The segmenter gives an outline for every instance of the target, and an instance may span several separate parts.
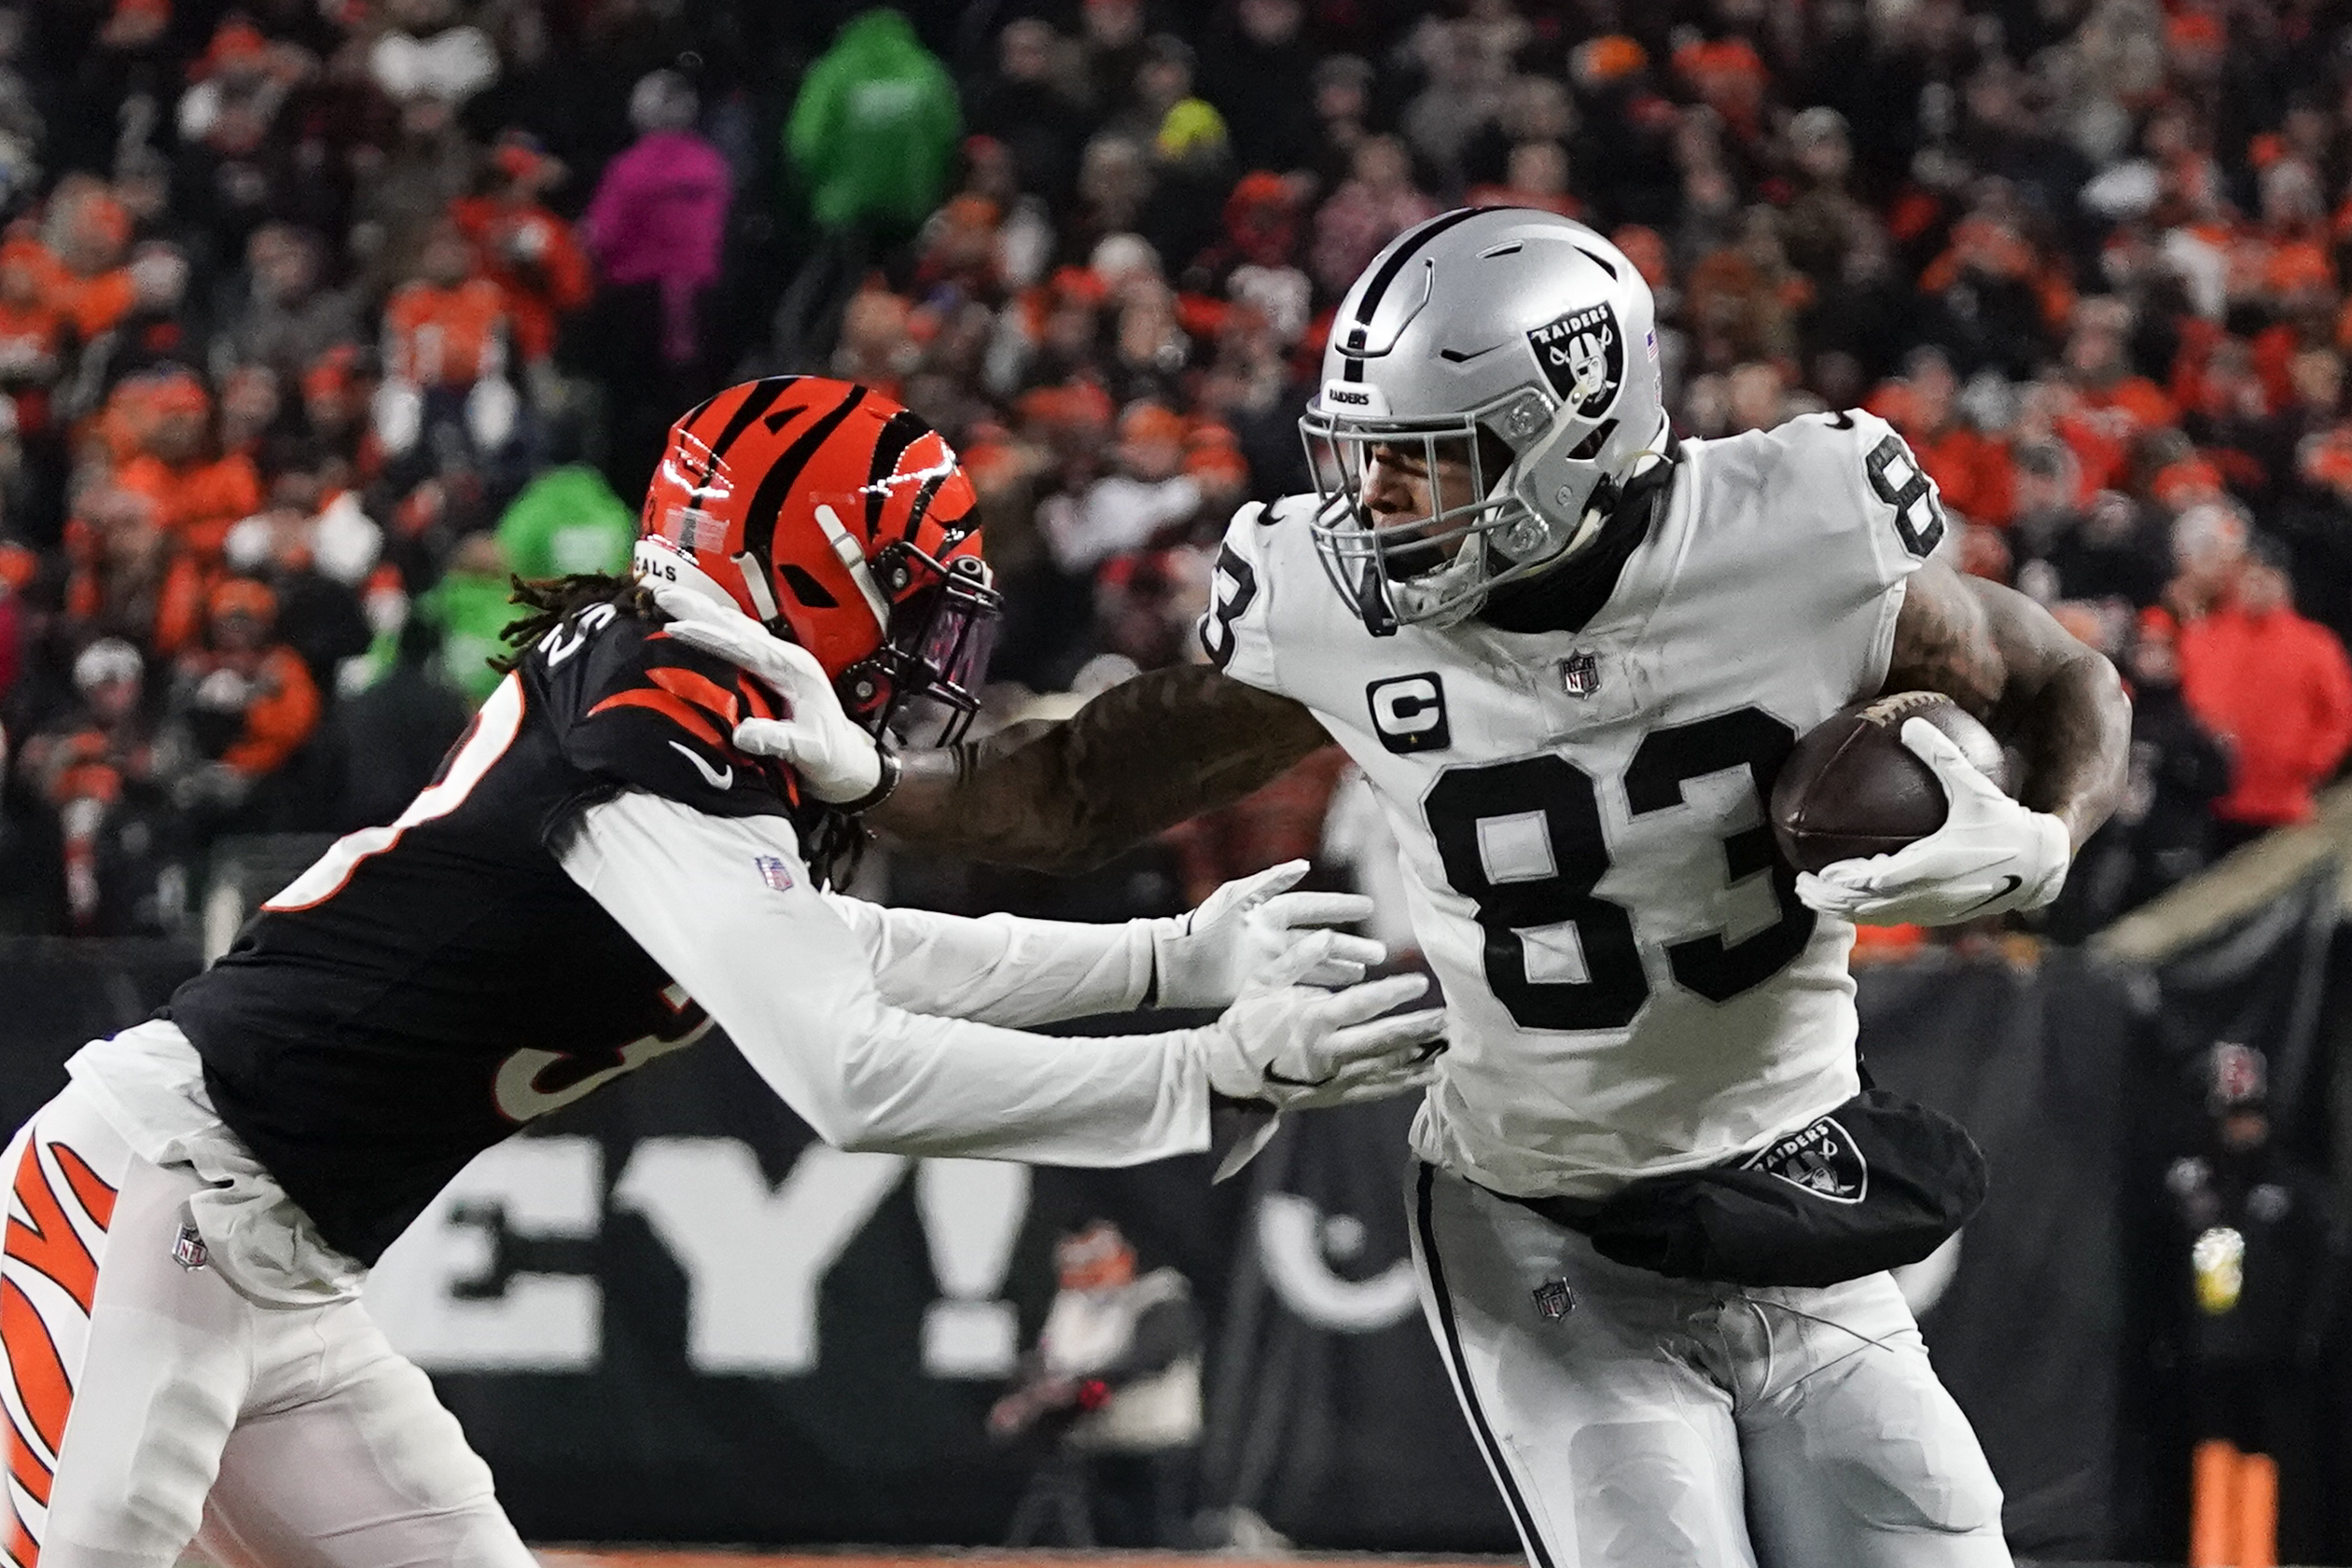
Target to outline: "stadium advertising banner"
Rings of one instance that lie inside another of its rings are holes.
[[[1212,1189],[1201,1160],[1113,1173],[842,1153],[814,1143],[729,1050],[706,1048],[653,1068],[477,1162],[383,1260],[369,1302],[397,1344],[426,1366],[494,1467],[519,1525],[536,1536],[986,1542],[1000,1539],[1038,1453],[991,1446],[984,1416],[1040,1325],[1052,1292],[1052,1241],[1099,1214],[1120,1223],[1149,1267],[1182,1270],[1208,1320],[1207,1417],[1195,1499],[1204,1509],[1245,1506],[1296,1541],[1325,1547],[1509,1550],[1514,1543],[1423,1327],[1407,1257],[1402,1208],[1404,1104],[1303,1118],[1243,1182]],[[2113,1197],[2124,1009],[2071,966],[2025,979],[1997,966],[1869,975],[1867,1055],[1879,1081],[1956,1114],[1983,1142],[1997,1174],[1985,1210],[1955,1244],[1904,1275],[1939,1365],[1985,1437],[2020,1549],[2095,1556],[2105,1543],[2117,1365]]]
[[[1204,1159],[1110,1173],[841,1152],[817,1144],[717,1038],[648,1067],[478,1159],[384,1257],[368,1295],[393,1341],[425,1367],[493,1469],[515,1522],[533,1539],[998,1542],[1045,1450],[991,1443],[985,1421],[1051,1302],[1055,1239],[1098,1216],[1119,1222],[1148,1268],[1179,1270],[1205,1323],[1204,1436],[1191,1464],[1192,1506],[1251,1515],[1303,1546],[1410,1550],[1510,1550],[1516,1546],[1422,1325],[1405,1249],[1405,1103],[1302,1118],[1239,1181],[1212,1188]],[[2006,1492],[2011,1537],[2030,1556],[2099,1556],[2111,1535],[2120,1265],[2112,1218],[2128,1009],[2070,960],[2054,959],[2032,975],[1992,963],[1872,972],[1862,977],[1867,1061],[1880,1082],[1955,1114],[1983,1144],[1996,1173],[1988,1204],[1955,1242],[1903,1278],[1941,1370],[1976,1423]],[[0,1085],[20,1116],[50,1090],[77,1034],[131,1021],[169,984],[162,969],[91,985],[62,956],[53,972],[14,964],[0,991],[88,1002]]]

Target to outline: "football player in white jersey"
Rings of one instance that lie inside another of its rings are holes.
[[[1934,486],[1896,433],[1864,412],[1816,415],[1719,441],[1676,441],[1662,405],[1650,293],[1626,257],[1582,225],[1523,209],[1447,213],[1394,241],[1343,301],[1305,428],[1319,493],[1243,509],[1226,535],[1201,637],[1212,665],[1147,673],[1058,723],[903,762],[898,791],[874,818],[907,840],[1003,862],[1074,867],[1258,785],[1330,740],[1368,775],[1399,841],[1413,927],[1445,992],[1452,1044],[1413,1131],[1412,1229],[1428,1319],[1470,1423],[1538,1568],[1637,1562],[1648,1568],[1965,1568],[2007,1563],[1997,1489],[1966,1420],[1939,1382],[1873,1235],[1900,1183],[1850,1131],[1883,1112],[1857,1068],[1851,922],[1950,923],[2047,903],[2119,791],[2130,715],[2115,672],[2025,597],[1928,560],[1947,524]],[[1799,876],[1777,855],[1762,810],[1794,739],[1857,699],[1922,689],[1945,693],[2019,748],[2025,774],[2012,800],[1921,720],[1901,729],[1950,797],[1944,828],[1899,853]],[[811,688],[763,745],[841,763],[823,690]],[[1628,1207],[1677,1214],[1649,1267],[1624,1262]],[[872,761],[846,770],[845,789],[880,776]]]

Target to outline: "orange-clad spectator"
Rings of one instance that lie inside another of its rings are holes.
[[[118,637],[103,637],[88,645],[76,659],[72,672],[78,705],[24,743],[21,772],[58,816],[67,925],[77,935],[118,935],[155,924],[137,906],[155,890],[152,874],[138,887],[137,867],[121,862],[147,858],[109,840],[106,827],[121,811],[160,802],[152,793],[157,757],[144,691],[145,662],[134,645]],[[152,830],[131,839],[153,846]]]
[[[2194,432],[2197,425],[2219,429],[2250,424],[2267,418],[2274,407],[2263,381],[2256,371],[2250,345],[2244,340],[2222,332],[2202,319],[2192,317],[2182,326],[2182,351],[2176,358],[2171,393]]]
[[[1943,503],[1974,522],[2005,528],[2014,512],[2014,472],[2007,442],[1979,432],[1962,414],[1958,406],[1959,383],[1943,351],[1930,346],[1914,350],[1906,361],[1904,380],[1882,387],[1865,406],[1893,424],[1910,444],[1924,469],[1936,483]]]
[[[230,527],[260,508],[264,492],[253,459],[242,451],[218,452],[213,440],[211,397],[192,375],[175,370],[153,377],[144,395],[148,420],[138,452],[117,475],[118,484],[151,499],[162,526],[181,544],[205,562],[215,562]]]
[[[2053,440],[2064,444],[2075,459],[2079,477],[2077,503],[2086,505],[2098,491],[2124,488],[2129,477],[2130,450],[2127,442],[2109,432],[2108,421],[2086,412],[2073,384],[2061,375],[2045,374],[2026,385],[2020,402],[2018,418],[2011,434],[2015,444],[2021,446]]]
[[[133,307],[134,288],[124,257],[132,230],[129,212],[98,180],[87,175],[68,175],[52,194],[47,243],[61,266],[49,298],[74,325],[80,340],[90,342],[113,327]]]
[[[277,608],[274,593],[259,582],[234,577],[222,580],[209,595],[203,645],[182,656],[176,674],[171,710],[197,753],[210,760],[191,777],[188,804],[231,809],[246,801],[255,784],[284,767],[311,737],[322,714],[320,693],[299,655],[272,637]]]
[[[1674,49],[1670,62],[1675,74],[1722,118],[1733,134],[1743,141],[1755,140],[1761,130],[1761,116],[1771,76],[1761,55],[1746,38],[1732,36],[1718,40],[1695,39]]]
[[[494,281],[475,273],[473,249],[454,225],[443,224],[426,240],[419,259],[418,275],[394,291],[384,314],[385,373],[390,378],[420,387],[461,391],[504,368],[505,341],[511,327],[504,292]]]
[[[69,322],[49,299],[44,286],[46,254],[28,242],[15,241],[0,246],[0,387],[16,400],[19,429],[35,434],[46,428],[49,393],[61,373]]]
[[[2232,746],[2234,787],[2213,806],[2225,835],[2240,842],[2266,829],[2309,820],[2313,812],[2313,790],[2330,777],[2352,743],[2352,665],[2333,632],[2296,613],[2282,557],[2267,541],[2258,542],[2237,576],[2234,590],[2220,607],[2180,631],[2178,653],[2183,696],[2197,719]]]
[[[116,471],[138,456],[153,423],[152,395],[158,379],[150,374],[128,378],[115,387],[98,411],[74,432],[77,445],[98,465]]]
[[[591,262],[567,223],[541,202],[540,196],[563,178],[564,167],[525,132],[508,132],[492,157],[492,188],[485,194],[458,199],[450,214],[458,230],[474,248],[474,269],[502,290],[518,356],[527,365],[546,364],[552,358],[562,320],[586,306],[594,292]]]
[[[2053,331],[2067,321],[2078,302],[2066,267],[2052,262],[2023,234],[2024,220],[2012,199],[1997,188],[1953,227],[1950,246],[1921,273],[1918,287],[1922,294],[1941,295],[1957,284],[1973,282],[1981,285],[2009,285],[2021,291],[2039,326]]]
[[[2324,251],[2316,243],[2299,242],[2275,246],[2265,264],[2260,302],[2275,321],[2252,340],[2253,364],[2275,408],[2291,400],[2292,360],[2303,351],[2327,348],[2336,341],[2338,327],[2338,296],[2333,270]]]
[[[361,486],[371,482],[382,473],[386,455],[381,440],[367,419],[369,390],[357,349],[347,346],[327,351],[304,369],[299,387],[304,421],[322,461],[341,465],[331,481],[338,486]]]
[[[2076,395],[2078,411],[2101,430],[2108,438],[2126,444],[2140,431],[2172,426],[2179,417],[2175,404],[2156,383],[2130,369],[2125,345],[2130,310],[2119,301],[2087,300],[2078,312],[2065,349],[2065,364]]]
[[[2149,484],[2149,493],[2157,505],[2177,513],[2197,505],[2223,500],[2227,493],[2221,469],[2211,458],[2190,448],[2169,457],[2155,472]],[[2184,438],[2180,447],[2188,447]]]
[[[189,554],[177,548],[156,517],[154,505],[147,497],[116,486],[103,486],[85,495],[65,531],[65,543],[72,564],[64,599],[69,616],[81,624],[167,658],[191,644],[201,626],[205,589],[204,570]]]
[[[2240,339],[2232,336],[2222,324],[2191,312],[2182,316],[2177,324],[2178,342],[2165,388],[2178,408],[2192,412],[2207,404],[2213,395],[2207,382],[2217,356],[2230,356],[2234,362],[2248,346]]]
[[[1221,520],[1232,515],[1247,498],[1251,469],[1233,431],[1223,424],[1211,422],[1196,424],[1187,436],[1183,470],[1202,489],[1202,516]]]
[[[925,296],[950,289],[965,297],[992,302],[1000,297],[1003,269],[999,234],[1002,209],[994,199],[969,193],[953,197],[925,225],[919,239],[920,252],[913,276],[915,293]]]

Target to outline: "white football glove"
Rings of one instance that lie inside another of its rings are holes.
[[[1796,892],[1802,903],[1818,911],[1870,924],[1948,924],[2013,910],[2038,909],[2057,897],[2072,858],[2069,834],[2058,817],[2030,810],[2006,795],[1943,733],[1923,719],[1912,718],[1901,728],[1901,742],[1937,772],[1950,803],[1946,823],[1937,831],[1892,853],[1841,861],[1797,878]]]
[[[1210,1088],[1229,1098],[1261,1101],[1280,1110],[1315,1108],[1384,1097],[1425,1077],[1433,1046],[1442,1035],[1445,1015],[1441,1007],[1383,1019],[1382,1014],[1426,992],[1427,977],[1413,973],[1361,983],[1332,992],[1290,984],[1253,991],[1238,999],[1206,1033]]]
[[[1283,983],[1328,986],[1352,985],[1386,956],[1381,943],[1323,927],[1365,921],[1374,912],[1371,899],[1354,895],[1287,892],[1308,873],[1308,861],[1295,860],[1226,883],[1188,914],[1149,921],[1155,965],[1157,1005],[1163,1007],[1223,1007],[1249,990]]]
[[[683,584],[653,578],[647,584],[658,607],[673,618],[665,630],[677,641],[733,663],[783,699],[786,716],[777,719],[747,718],[736,724],[732,737],[735,746],[748,755],[778,758],[793,768],[818,799],[835,804],[859,800],[872,794],[882,782],[884,763],[876,740],[845,714],[819,660],[804,647],[777,637],[732,604],[722,604]]]
[[[1276,988],[1254,990],[1234,1003],[1206,1034],[1209,1083],[1217,1093],[1246,1103],[1237,1108],[1236,1135],[1211,1178],[1219,1184],[1239,1172],[1272,1140],[1287,1111],[1326,1108],[1387,1099],[1428,1083],[1442,1048],[1443,1008],[1380,1019],[1384,1010],[1423,994],[1428,981],[1421,975],[1398,976],[1330,992],[1280,983],[1281,970],[1301,961],[1295,952],[1274,965]]]

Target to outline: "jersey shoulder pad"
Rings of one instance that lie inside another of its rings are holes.
[[[1273,630],[1277,554],[1295,554],[1291,534],[1302,540],[1312,511],[1312,497],[1290,497],[1270,504],[1250,502],[1234,514],[1218,551],[1211,575],[1208,607],[1198,623],[1197,635],[1206,657],[1225,674],[1264,690],[1280,693]],[[1288,593],[1303,591],[1306,585],[1284,584]]]
[[[790,809],[785,777],[775,764],[737,753],[731,744],[733,728],[743,717],[773,716],[771,700],[730,664],[674,640],[652,622],[598,604],[567,620],[526,654],[523,667],[568,762],[586,772],[720,816],[786,815]]]
[[[1848,536],[1862,546],[1881,576],[1890,582],[1907,576],[1944,541],[1949,526],[1938,489],[1903,437],[1880,417],[1858,409],[1800,416],[1772,432],[1779,457],[1776,489],[1827,534]]]

